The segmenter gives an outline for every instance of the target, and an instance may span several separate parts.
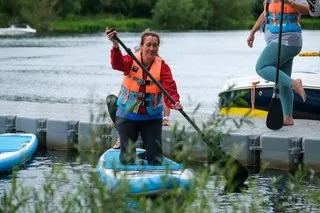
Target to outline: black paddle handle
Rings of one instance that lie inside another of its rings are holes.
[[[125,50],[133,59],[142,69],[153,82],[158,86],[161,91],[171,102],[171,103],[175,105],[176,103],[176,102],[165,89],[152,75],[147,69],[136,57],[132,52],[130,48],[127,48],[125,44],[115,35],[113,37]],[[201,136],[203,138],[205,138],[205,136],[203,132],[200,129],[192,120],[183,110],[184,109],[179,109],[179,111],[186,119],[196,130]],[[111,29],[109,33],[115,30],[113,29]],[[209,144],[204,140],[207,145]]]

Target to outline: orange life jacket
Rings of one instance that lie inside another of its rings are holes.
[[[273,33],[279,33],[280,29],[281,9],[281,4],[280,0],[267,0],[267,1],[264,6],[266,18],[266,23],[268,26],[269,30]],[[295,9],[289,5],[284,3],[283,19],[282,32],[301,32],[300,19],[300,13]]]
[[[147,110],[148,114],[153,115],[158,113],[162,113],[163,110],[162,93],[156,84],[147,76],[147,78],[143,80],[143,71],[141,67],[133,59],[133,63],[131,68],[129,74],[123,77],[120,96],[119,96],[117,104],[120,108],[128,112],[137,113],[140,106],[145,106]],[[149,71],[152,76],[160,83],[160,75],[162,63],[162,59],[156,56]],[[141,63],[141,53],[134,54]],[[141,85],[145,85],[145,92],[139,92]]]

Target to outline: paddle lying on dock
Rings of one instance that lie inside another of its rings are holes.
[[[282,37],[282,33],[283,17],[284,5],[284,1],[281,1],[281,7],[280,28],[279,32],[278,49],[278,56],[276,74],[276,79],[275,83],[271,102],[269,108],[266,122],[266,126],[270,129],[273,130],[278,130],[282,128],[283,126],[283,113],[282,106],[279,93],[279,82],[280,62],[281,47]]]
[[[320,56],[320,51],[318,52],[300,52],[299,55],[301,57],[315,57]]]
[[[226,165],[235,167],[231,169],[235,172],[231,174],[228,170],[228,174],[224,174],[227,183],[226,186],[226,191],[231,192],[240,191],[244,184],[243,184],[246,180],[248,176],[248,172],[246,168],[237,160],[231,156],[223,152],[220,147],[216,146],[213,142],[210,142],[210,138],[206,137],[204,133],[200,129],[183,110],[184,109],[179,109],[179,111],[185,118],[193,127],[199,134],[204,142],[212,149],[215,155],[214,157],[217,159],[217,163],[219,163],[221,167],[219,168],[226,168]],[[147,69],[137,58],[132,52],[115,34],[113,37],[125,50],[132,58],[142,69],[146,74],[153,82],[153,83],[157,85],[163,94],[169,99],[172,104],[176,104],[176,102],[164,88],[152,75]],[[109,33],[115,30],[112,28]],[[210,144],[214,144],[214,147],[211,147]]]

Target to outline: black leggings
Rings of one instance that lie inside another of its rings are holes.
[[[140,133],[146,152],[147,160],[149,165],[161,165],[163,160],[162,149],[162,119],[144,120],[143,121],[131,120],[116,116],[116,127],[118,131],[120,139],[120,161],[126,165],[134,163],[136,158],[136,141]]]

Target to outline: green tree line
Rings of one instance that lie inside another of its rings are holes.
[[[55,30],[56,23],[61,24],[70,23],[65,28],[76,25],[85,25],[85,21],[89,19],[91,21],[84,27],[83,31],[96,31],[101,30],[101,26],[111,22],[110,20],[116,21],[123,20],[133,20],[122,29],[139,28],[135,22],[141,23],[144,25],[150,25],[154,28],[166,30],[217,30],[240,29],[246,29],[252,26],[252,25],[263,9],[263,0],[238,0],[240,1],[228,0],[133,0],[0,0],[0,26],[5,27],[9,21],[16,20],[27,22],[41,32],[49,32]],[[101,22],[101,20],[108,20],[109,22]],[[100,25],[96,24],[100,21]]]

